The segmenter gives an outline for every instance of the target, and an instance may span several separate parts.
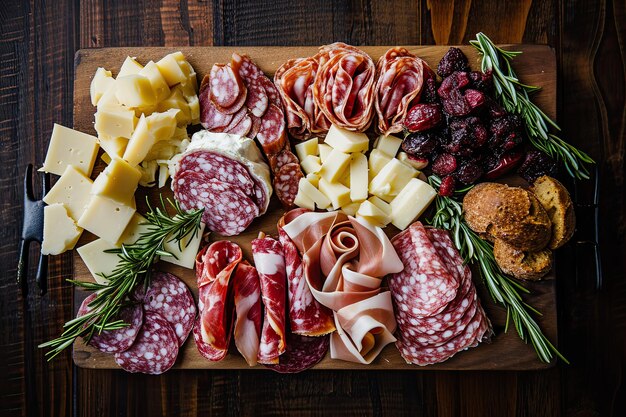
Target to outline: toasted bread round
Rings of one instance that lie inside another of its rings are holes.
[[[463,202],[465,219],[470,228],[489,240],[501,239],[516,248],[523,251],[535,251],[543,249],[551,239],[551,222],[544,208],[533,194],[522,188],[492,183],[482,183],[475,187],[466,194]]]
[[[552,251],[548,249],[544,249],[539,251],[527,252],[519,250],[500,239],[496,239],[494,246],[494,254],[496,261],[504,273],[511,275],[516,278],[526,280],[538,280],[545,276],[550,271],[552,264]]]
[[[542,176],[537,179],[531,188],[532,191],[546,211],[552,223],[552,237],[548,244],[549,249],[556,249],[564,245],[572,236],[575,230],[575,214],[573,204],[569,194],[565,187],[557,180],[548,176]]]

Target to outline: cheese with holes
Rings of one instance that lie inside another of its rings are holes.
[[[96,72],[92,81],[90,85],[90,92],[91,102],[93,106],[96,106],[101,97],[110,89],[112,88],[115,83],[115,79],[112,77],[112,73],[101,67],[99,67]]]
[[[306,178],[302,178],[299,183],[299,187],[298,194],[302,193],[316,204],[317,208],[321,209],[325,209],[331,205],[330,199],[319,190]]]
[[[195,266],[196,256],[199,250],[199,247],[202,241],[202,236],[206,225],[202,222],[199,230],[196,235],[189,234],[182,239],[179,246],[176,240],[171,241],[164,243],[164,249],[175,256],[161,256],[159,260],[184,267],[192,270]]]
[[[129,75],[137,74],[144,68],[141,64],[137,62],[135,57],[131,57],[127,56],[127,57],[123,63],[117,76],[118,78]]]
[[[91,190],[93,184],[92,180],[79,171],[73,165],[69,165],[66,169],[63,174],[48,193],[44,196],[43,200],[47,205],[58,204],[63,204],[72,218],[76,221],[80,218],[89,203]]]
[[[94,165],[98,150],[97,138],[93,136],[56,124],[54,125],[50,142],[43,167],[40,170],[58,175],[63,175],[67,166],[72,165],[79,171],[88,176],[90,176]]]
[[[416,220],[430,204],[436,196],[436,191],[427,183],[416,178],[412,178],[394,199],[390,202],[391,210],[391,215],[392,223],[398,228],[403,230]]]
[[[95,115],[95,128],[99,136],[131,138],[138,120],[133,110],[122,106],[110,107],[106,107],[99,107]]]
[[[122,157],[128,143],[128,139],[124,137],[115,137],[109,136],[105,134],[101,134],[97,137],[101,148],[110,156],[117,157]]]
[[[392,200],[405,186],[410,180],[418,175],[418,171],[402,163],[395,158],[394,158],[389,161],[371,181],[369,185],[369,189],[370,193],[388,202]]]
[[[402,139],[390,135],[388,136],[381,135],[381,136],[377,138],[374,148],[379,150],[387,155],[392,158],[395,157],[402,144]]]
[[[353,153],[350,165],[350,197],[351,201],[356,202],[366,200],[368,196],[368,162],[366,156],[360,153]]]
[[[343,206],[347,205],[351,203],[350,196],[350,188],[347,187],[340,183],[331,183],[327,181],[322,177],[319,182],[319,190],[331,201],[332,207],[336,210]]]
[[[300,161],[303,161],[306,157],[311,155],[315,156],[319,156],[318,143],[318,138],[313,138],[306,141],[296,144],[295,147],[296,153]]]
[[[124,153],[123,158],[130,164],[134,166],[139,165],[144,159],[154,144],[155,140],[154,136],[150,133],[147,120],[145,116],[142,116],[137,124],[136,128],[131,137]]]
[[[68,250],[73,249],[83,230],[77,226],[75,221],[71,218],[64,205],[59,203],[50,205],[44,207],[44,217],[43,240],[41,247],[41,253],[45,255],[58,255]]]
[[[154,62],[151,61],[146,64],[144,68],[139,71],[138,75],[146,77],[149,81],[156,97],[156,101],[160,101],[165,99],[169,96],[170,92],[170,88],[165,79]]]
[[[321,162],[319,156],[309,155],[301,160],[301,166],[303,170],[306,174],[319,172],[321,169]]]
[[[78,225],[110,243],[115,244],[120,238],[136,211],[134,198],[127,204],[120,203],[110,199],[96,195],[92,195],[89,203],[85,211],[78,221]]]
[[[380,171],[391,159],[388,155],[381,151],[377,149],[373,149],[370,153],[368,161],[369,173],[369,177],[370,179],[376,176]]]
[[[391,220],[388,214],[383,211],[378,207],[369,201],[367,200],[362,202],[356,214],[358,216],[364,218],[370,222],[379,226],[386,226]]]
[[[343,175],[351,160],[351,156],[334,148],[323,163],[319,173],[322,178],[329,182],[337,182]]]
[[[91,194],[111,199],[121,203],[128,203],[133,198],[141,176],[141,172],[124,160],[119,158],[114,158],[111,162],[99,175],[95,180],[91,190]]]
[[[330,154],[332,150],[332,149],[329,145],[325,144],[319,144],[318,146],[318,150],[321,161],[323,163],[325,162],[327,158]]]
[[[116,78],[116,97],[121,104],[128,107],[138,107],[155,105],[157,102],[156,94],[152,87],[150,80],[146,77],[138,74],[134,74]]]
[[[332,124],[325,138],[325,143],[334,149],[345,153],[362,152],[367,151],[369,146],[369,139],[366,134],[362,133],[349,131],[338,127]]]
[[[165,56],[160,60],[156,64],[159,70],[167,82],[170,87],[185,81],[187,77],[185,73],[181,68],[176,58],[178,56],[173,53]]]

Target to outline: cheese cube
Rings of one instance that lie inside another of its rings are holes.
[[[382,135],[377,138],[374,148],[379,150],[387,155],[392,158],[395,157],[399,150],[402,143],[402,139],[401,139],[391,135],[387,136]]]
[[[112,76],[112,73],[101,67],[99,67],[96,72],[92,81],[90,85],[90,92],[91,102],[93,106],[96,106],[101,97],[115,84],[115,80]]]
[[[192,122],[191,109],[179,86],[176,86],[171,89],[170,95],[164,100],[157,104],[157,111],[164,112],[170,109],[176,109],[180,110],[176,117],[178,126],[186,126]]]
[[[196,256],[198,252],[205,226],[205,224],[201,222],[201,226],[195,235],[189,234],[180,241],[180,247],[176,240],[167,241],[164,245],[164,249],[175,256],[160,256],[160,260],[166,262],[184,267],[192,270],[195,266]]]
[[[85,210],[89,202],[93,182],[81,172],[77,170],[74,166],[70,165],[48,193],[44,196],[43,200],[47,205],[58,204],[63,204],[67,210],[69,214],[75,221],[79,219]]]
[[[377,149],[373,149],[370,154],[368,159],[369,171],[369,177],[370,179],[376,176],[380,171],[391,159],[388,155],[381,151]]]
[[[200,122],[200,109],[199,100],[196,94],[194,96],[186,98],[189,107],[191,120],[190,119],[190,124],[199,124]]]
[[[76,224],[76,223],[69,215],[63,204],[58,203],[50,205],[44,207],[44,216],[43,239],[41,247],[41,253],[45,255],[57,255],[73,248],[81,235],[82,231]]]
[[[99,99],[97,103],[97,108],[99,109],[109,107],[117,107],[121,106],[116,96],[116,88],[114,83]]]
[[[159,164],[159,174],[158,187],[160,188],[164,187],[169,177],[169,167],[166,160],[164,163],[157,161]]]
[[[317,156],[319,155],[318,144],[318,138],[313,138],[306,141],[296,144],[295,147],[296,153],[300,161],[303,161],[306,157],[310,155]]]
[[[168,54],[161,59],[156,64],[159,70],[167,82],[170,87],[171,87],[186,80],[186,75],[181,68],[179,64],[176,59],[176,55],[172,54]]]
[[[321,170],[320,157],[312,155],[309,155],[302,159],[301,160],[301,166],[303,170],[306,174],[319,172]]]
[[[116,78],[116,97],[121,104],[130,107],[138,107],[154,105],[157,103],[156,95],[148,78],[138,74],[134,74]]]
[[[337,182],[339,178],[341,178],[344,172],[349,165],[351,159],[350,155],[342,152],[334,148],[323,163],[320,172],[320,176],[325,179],[329,182]]]
[[[143,69],[142,65],[136,61],[136,57],[132,57],[127,56],[121,67],[117,77],[124,77],[124,76],[137,74]]]
[[[307,195],[299,190],[294,200],[294,204],[299,207],[304,208],[310,209],[311,210],[315,210],[315,202]]]
[[[124,137],[112,137],[105,134],[100,134],[98,137],[98,141],[102,149],[110,156],[119,157],[121,158],[128,143],[128,139]]]
[[[147,78],[151,85],[155,95],[157,102],[166,99],[170,93],[170,89],[165,79],[154,62],[150,60],[143,69],[140,70],[138,74]]]
[[[350,176],[351,180],[350,185],[350,199],[354,202],[366,200],[368,196],[368,185],[369,181],[368,174],[368,162],[366,156],[360,153],[353,153],[350,165]]]
[[[349,166],[348,167],[344,172],[337,182],[349,188],[350,188],[350,184],[351,178]]]
[[[131,137],[124,153],[123,158],[124,159],[134,166],[139,165],[144,159],[154,144],[155,142],[155,138],[151,133],[145,116],[142,116],[139,121]]]
[[[402,162],[406,164],[419,171],[422,170],[428,166],[428,159],[422,158],[413,157],[404,152],[399,152],[397,158]]]
[[[327,181],[322,177],[319,182],[319,190],[330,200],[334,210],[336,210],[343,206],[347,205],[351,203],[350,196],[350,189],[347,187],[339,183],[331,183]]]
[[[105,152],[101,155],[100,159],[107,165],[110,164],[111,160],[112,160],[110,156]]]
[[[349,153],[367,151],[369,146],[369,139],[366,134],[362,133],[354,132],[342,129],[332,124],[325,138],[325,143],[333,148],[342,152]]]
[[[332,149],[329,145],[320,143],[318,146],[318,150],[321,161],[323,163],[325,162],[327,158],[330,154],[332,150]]]
[[[120,238],[130,221],[136,210],[133,206],[135,205],[133,197],[132,203],[124,204],[93,194],[85,211],[78,221],[78,225],[110,243],[115,244]]]
[[[377,207],[383,212],[387,215],[391,215],[391,208],[390,204],[375,196],[372,196],[367,200],[371,203]]]
[[[130,138],[132,135],[137,123],[137,118],[134,111],[125,107],[120,106],[116,107],[99,107],[95,115],[95,128],[99,136],[119,137]]]
[[[348,204],[342,207],[341,208],[342,213],[343,212],[347,215],[352,216],[356,215],[356,214],[361,203],[357,202],[356,202]]]
[[[137,188],[141,174],[137,168],[133,167],[127,162],[119,158],[114,158],[111,162],[100,174],[94,182],[90,194],[108,198],[120,203],[127,203],[132,199]]]
[[[403,230],[416,220],[430,204],[436,196],[436,191],[427,183],[413,177],[408,183],[390,203],[391,209],[391,216],[392,222],[398,229]]]
[[[299,184],[299,189],[298,194],[303,193],[307,197],[313,201],[314,201],[318,209],[324,209],[331,205],[330,199],[317,189],[314,185],[309,182],[307,178],[301,178]]]
[[[162,113],[154,113],[147,117],[146,121],[151,134],[156,142],[170,139],[173,135],[177,126],[177,121],[176,116],[180,110],[175,109],[171,109]]]
[[[369,189],[370,193],[388,202],[392,200],[405,186],[410,180],[418,175],[418,171],[402,163],[394,157],[388,162],[372,180],[369,185]]]
[[[370,201],[367,200],[362,202],[356,214],[356,215],[364,218],[373,224],[380,226],[386,226],[391,220],[388,214],[384,212]]]
[[[306,174],[306,178],[314,187],[318,187],[320,178],[321,177],[317,174],[312,173],[307,175]]]
[[[43,167],[40,170],[58,175],[62,175],[68,166],[72,165],[79,171],[90,177],[98,151],[98,145],[96,137],[56,124],[54,124],[50,142]]]

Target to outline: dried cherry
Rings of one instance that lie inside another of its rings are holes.
[[[463,52],[459,48],[451,47],[442,58],[439,63],[437,67],[437,73],[442,77],[447,77],[451,74],[456,71],[469,71],[469,63],[467,58]]]
[[[442,119],[442,113],[440,107],[436,104],[418,103],[409,110],[404,120],[404,124],[409,132],[419,132],[432,129],[438,126]]]

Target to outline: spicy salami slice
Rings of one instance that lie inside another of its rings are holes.
[[[227,109],[231,109],[240,99],[243,95],[243,102],[245,103],[246,90],[239,73],[234,71],[229,65],[223,64],[214,64],[210,72],[209,79],[209,84],[211,101],[215,104],[218,109],[222,110]],[[227,111],[224,113],[234,113],[234,111]],[[239,110],[238,107],[235,111]]]
[[[174,330],[179,342],[179,346],[182,346],[192,329],[196,314],[196,309],[194,300],[190,291],[183,281],[172,274],[165,272],[156,272],[151,274],[151,278],[150,285],[145,294],[143,307],[146,312],[153,311],[158,313],[169,322]]]
[[[115,362],[125,370],[132,373],[140,373],[158,375],[170,369],[174,364],[178,355],[179,347],[178,340],[174,331],[166,319],[156,312],[150,311],[145,313],[145,321],[133,345],[127,350],[123,352],[119,352],[115,354]]]
[[[271,103],[262,119],[261,126],[257,138],[263,149],[267,155],[274,154],[282,150],[287,145],[287,138],[285,130],[284,114],[281,109],[273,104]]]
[[[121,309],[118,319],[122,320],[130,325],[117,330],[109,330],[94,334],[88,344],[95,347],[99,350],[106,353],[113,353],[125,351],[131,347],[138,335],[142,326],[144,317],[143,310],[140,303],[135,305],[126,307]],[[96,299],[97,293],[93,293],[84,299],[77,313],[78,318],[93,311],[89,304]]]
[[[270,369],[279,373],[299,373],[312,367],[324,358],[329,348],[329,336],[310,337],[298,335],[293,333],[288,333],[287,338],[287,348],[284,354],[279,357],[279,364],[265,365]]]
[[[268,156],[270,166],[272,170],[272,172],[276,172],[285,165],[292,163],[297,164],[301,163],[300,162],[295,154],[288,148],[290,147],[286,147],[276,154],[270,155]]]
[[[299,164],[290,163],[283,166],[275,173],[274,182],[273,180],[274,189],[278,198],[284,206],[288,208],[293,206],[298,192],[298,187],[300,179],[304,177]]]

